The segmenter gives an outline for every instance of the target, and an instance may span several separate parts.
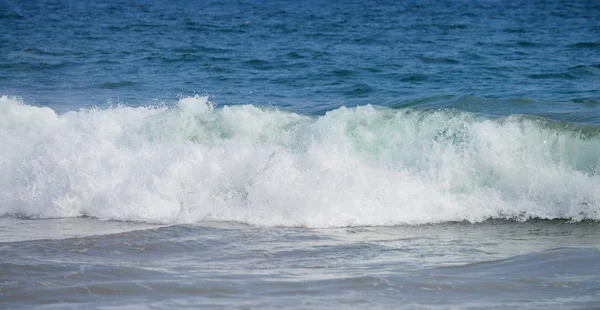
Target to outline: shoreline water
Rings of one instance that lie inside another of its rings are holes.
[[[320,229],[258,227],[232,223],[206,223],[149,228],[138,223],[102,222],[91,219],[68,219],[25,221],[3,219],[4,233],[28,229],[49,233],[47,239],[0,242],[3,280],[0,303],[8,308],[94,308],[211,307],[309,308],[346,307],[469,309],[487,307],[493,309],[509,307],[579,309],[593,307],[599,300],[600,275],[595,272],[598,268],[600,223],[566,223],[558,221],[509,222],[495,221],[477,224],[444,224],[411,226]],[[93,227],[115,232],[88,235]]]

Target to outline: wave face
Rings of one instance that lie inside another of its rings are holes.
[[[370,106],[333,110],[320,117],[310,117],[278,110],[263,109],[250,105],[213,108],[206,97],[182,98],[176,107],[122,107],[74,111],[59,115],[50,109],[27,105],[17,98],[2,96],[0,100],[0,216],[16,215],[34,218],[74,217],[89,216],[104,219],[164,223],[188,223],[202,221],[236,221],[254,225],[324,227],[418,224],[458,221],[478,222],[490,219],[540,219],[600,220],[600,128],[522,116],[491,119],[468,113],[443,110],[396,110]]]

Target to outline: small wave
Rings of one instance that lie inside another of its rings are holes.
[[[369,85],[365,84],[356,84],[347,88],[345,92],[346,95],[351,96],[362,96],[366,95],[375,91],[375,90],[376,89]]]
[[[527,32],[527,30],[523,28],[506,28],[502,31],[509,33],[523,33]]]
[[[302,59],[307,57],[302,55],[299,53],[295,52],[291,52],[287,54],[286,53],[286,57],[290,58],[291,59]]]
[[[600,266],[600,250],[593,248],[566,248],[556,248],[543,251],[520,255],[498,260],[477,262],[459,266],[442,267],[437,269],[443,274],[452,274],[459,273],[463,276],[467,276],[481,274],[485,273],[488,278],[497,279],[517,279],[521,282],[551,282],[555,279],[556,275],[569,275],[573,282],[585,281],[585,277],[590,275],[590,271],[595,270]],[[570,263],[577,260],[578,264]],[[579,279],[574,279],[575,276],[579,276]]]
[[[343,69],[338,69],[330,72],[329,75],[336,77],[346,77],[354,75],[356,72],[351,70]]]
[[[446,25],[441,25],[442,28],[449,29],[466,29],[467,27],[467,25],[465,24],[450,24]]]
[[[248,66],[254,69],[263,70],[271,70],[276,68],[269,62],[265,60],[259,59],[252,59],[250,60],[244,61],[243,64]]]
[[[129,81],[120,81],[118,82],[109,82],[103,83],[101,84],[101,88],[108,89],[113,89],[127,87],[134,85],[136,83]]]
[[[34,60],[24,61],[9,63],[0,64],[0,68],[5,69],[16,69],[30,71],[47,71],[66,68],[79,65],[78,63],[71,62],[67,61],[63,62],[50,62]]]
[[[399,79],[403,82],[409,82],[407,83],[419,82],[427,80],[427,75],[423,74],[408,74]]]
[[[573,44],[567,46],[571,48],[588,49],[593,49],[600,48],[600,41],[598,42],[580,42]]]
[[[540,43],[528,41],[518,41],[516,44],[521,47],[531,48],[544,47],[545,45]]]
[[[45,218],[89,216],[94,218],[157,223],[188,223],[202,221],[223,221],[272,226],[330,227],[419,224],[447,222],[479,222],[491,219],[529,220],[534,219],[600,220],[600,128],[519,115],[492,119],[465,112],[438,110],[389,109],[373,106],[336,109],[316,118],[274,109],[263,109],[250,105],[214,108],[205,97],[182,98],[176,107],[121,107],[75,111],[59,114],[49,108],[29,106],[16,98],[2,96],[0,103],[0,215],[18,214],[28,218]]]
[[[459,62],[458,60],[450,58],[438,57],[428,57],[422,56],[417,58],[423,63],[432,64],[458,64]]]
[[[588,75],[599,75],[600,73],[600,64],[595,64],[597,65],[581,65],[575,66],[568,68],[569,72],[572,74],[581,76]]]
[[[213,54],[220,55],[232,52],[232,50],[228,49],[206,46],[196,45],[194,46],[178,47],[173,49],[173,52],[177,53],[188,54],[200,53],[205,54]]]
[[[555,73],[548,73],[530,74],[526,75],[530,78],[535,79],[574,79],[575,77],[569,73],[565,72],[559,72]]]

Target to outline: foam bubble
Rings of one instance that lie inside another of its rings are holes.
[[[73,111],[58,116],[52,109],[26,105],[20,99],[4,96],[0,100],[0,214],[18,214],[34,218],[90,216],[105,219],[166,223],[188,223],[206,220],[243,222],[256,225],[325,227],[437,223],[449,221],[479,222],[490,218],[600,220],[600,214],[600,139],[593,129],[575,130],[543,120],[517,116],[493,120],[466,113],[442,111],[393,110],[371,106],[337,109],[317,118],[271,109],[261,109],[251,105],[214,108],[205,97],[181,98],[177,107],[122,107]]]

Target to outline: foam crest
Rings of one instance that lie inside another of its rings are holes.
[[[600,140],[597,128],[583,128],[522,116],[513,116],[503,119],[486,119],[467,113],[438,110],[393,110],[371,106],[338,109],[314,118],[275,109],[263,109],[250,105],[214,108],[205,97],[182,98],[177,107],[122,107],[73,111],[58,116],[53,110],[24,104],[20,99],[4,96],[0,100],[0,215],[15,214],[36,218],[89,216],[106,219],[164,223],[188,223],[202,221],[237,221],[256,225],[326,227],[436,223],[450,221],[477,222],[492,218],[524,220],[531,218],[585,220],[600,220]]]

